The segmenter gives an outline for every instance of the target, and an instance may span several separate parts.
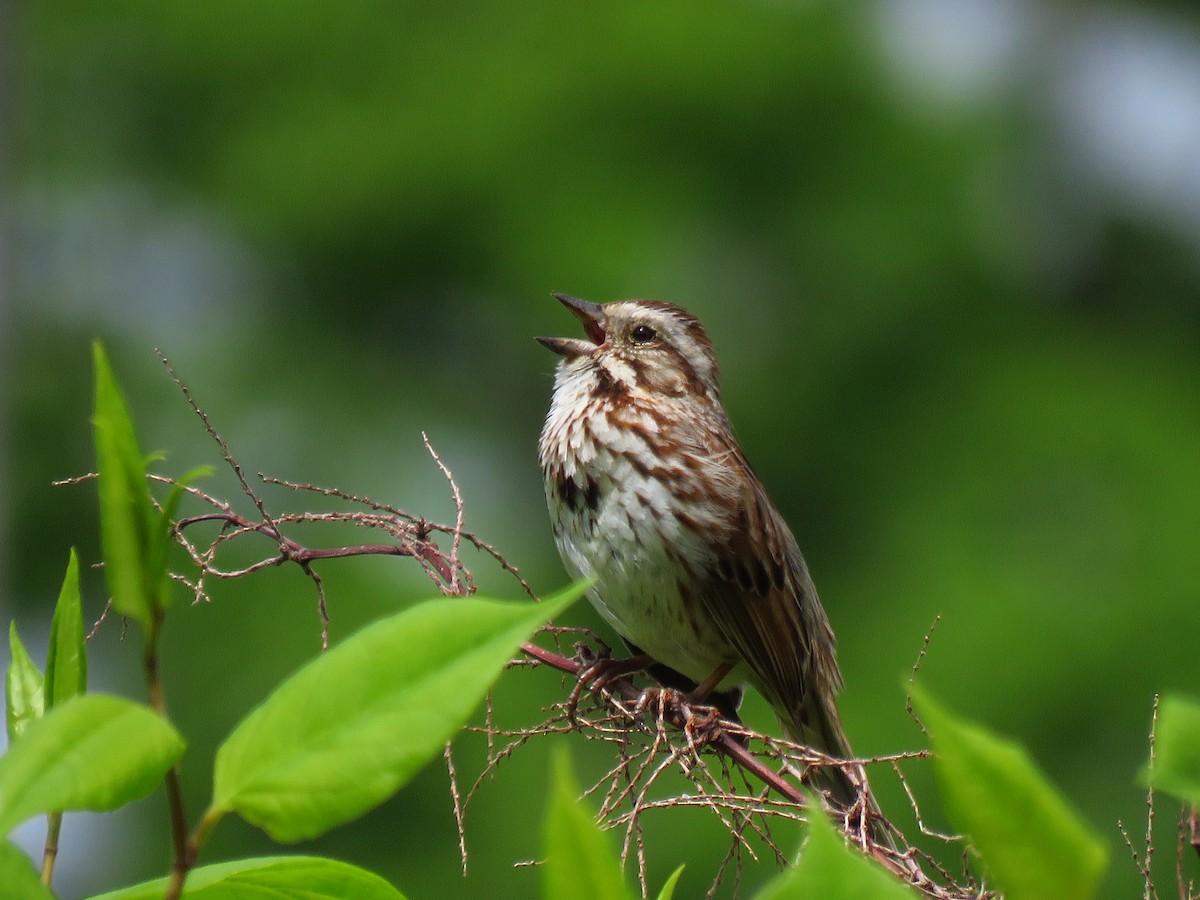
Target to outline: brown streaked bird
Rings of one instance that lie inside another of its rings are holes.
[[[588,597],[601,615],[632,648],[685,677],[699,694],[749,682],[771,703],[789,737],[844,759],[852,756],[837,710],[836,694],[842,683],[836,659],[834,635],[796,541],[739,447],[720,399],[718,367],[707,331],[692,313],[663,301],[627,300],[602,305],[554,293],[582,324],[586,338],[537,338],[559,356],[551,405],[538,445],[556,544],[571,575],[595,579]],[[852,803],[857,793],[849,775],[837,768],[827,777],[839,801]]]

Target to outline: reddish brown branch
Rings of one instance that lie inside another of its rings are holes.
[[[333,497],[383,513],[411,526],[411,532],[415,539],[426,542],[430,533],[448,534],[459,537],[498,562],[502,568],[516,579],[527,595],[537,601],[537,595],[523,577],[519,569],[510,562],[492,545],[484,541],[472,532],[460,529],[458,521],[454,526],[431,522],[370,498],[349,493],[338,489],[288,481],[259,473],[259,477],[265,483],[287,488],[299,492],[309,492],[329,497]]]
[[[176,524],[177,531],[181,532],[192,526],[206,522],[217,522],[243,531],[260,533],[276,541],[280,547],[279,554],[232,573],[220,571],[209,567],[209,573],[221,577],[231,576],[238,577],[252,570],[287,562],[306,563],[323,559],[333,559],[369,555],[386,555],[414,557],[432,566],[446,582],[456,582],[454,569],[436,546],[430,543],[415,541],[405,544],[366,544],[325,548],[307,547],[281,534],[277,525],[272,522],[254,522],[230,510],[188,517],[179,520]]]

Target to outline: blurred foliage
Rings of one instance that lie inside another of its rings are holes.
[[[583,9],[537,0],[521,5],[116,0],[102,5],[18,4],[8,18],[8,227],[6,607],[24,623],[48,622],[63,556],[76,543],[85,566],[99,557],[93,492],[48,483],[90,469],[88,340],[104,337],[148,449],[164,448],[175,473],[220,458],[150,352],[162,346],[250,471],[338,486],[444,521],[454,519],[447,486],[419,441],[424,428],[464,490],[469,526],[494,543],[545,593],[565,582],[551,542],[533,450],[555,362],[530,336],[574,332],[549,290],[600,300],[643,295],[682,302],[709,324],[726,374],[725,400],[746,448],[804,546],[840,640],[846,725],[861,753],[919,746],[896,685],[941,615],[922,676],[953,707],[1023,742],[1096,829],[1118,847],[1115,820],[1139,821],[1145,799],[1137,785],[1154,691],[1196,692],[1200,510],[1200,290],[1195,248],[1168,222],[1086,176],[1058,140],[1040,68],[1018,53],[1007,88],[942,107],[895,72],[874,4],[618,2]],[[173,714],[190,743],[183,778],[195,811],[218,737],[319,646],[315,599],[302,576],[273,570],[217,591],[212,605],[180,609],[164,633],[164,673]],[[511,863],[536,856],[548,748],[531,747],[480,793],[468,820],[469,875],[461,881],[446,777],[431,769],[392,804],[310,846],[378,871],[410,895],[533,895],[538,875]],[[64,824],[61,885],[99,889],[158,875],[168,854],[164,805],[155,797],[119,828]],[[326,565],[335,636],[430,593],[423,575],[393,559]],[[679,896],[702,893],[727,846],[704,815],[674,815],[649,841],[652,885],[686,862]],[[516,671],[497,689],[498,716],[526,724],[563,690],[556,678]],[[96,688],[138,690],[134,655],[111,620],[90,645]],[[217,834],[209,860],[271,851],[254,831],[232,827]],[[1132,896],[1141,882],[1115,849],[1106,895]],[[484,558],[474,568],[487,592],[517,595],[517,586]],[[84,576],[85,617],[99,615],[105,589],[95,572]],[[592,747],[574,747],[582,780],[608,768]],[[464,776],[483,748],[468,735],[458,761]],[[900,788],[880,777],[884,807],[904,809]],[[773,872],[766,862],[747,869],[744,885],[763,884]],[[269,490],[268,501],[296,509],[312,501]],[[232,499],[237,488],[226,473],[205,487]],[[1171,21],[1195,33],[1196,11],[1185,5]],[[935,792],[931,771],[915,770],[915,790]],[[1039,51],[1054,57],[1060,30]],[[1166,814],[1160,843],[1174,846]]]

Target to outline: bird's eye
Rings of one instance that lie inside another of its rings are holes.
[[[635,327],[631,333],[631,338],[634,343],[645,344],[652,341],[657,337],[656,332],[652,327],[643,324]]]

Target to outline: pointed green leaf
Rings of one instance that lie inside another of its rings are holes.
[[[849,847],[828,820],[816,801],[809,802],[808,837],[796,863],[770,881],[757,896],[757,900],[783,900],[787,898],[821,898],[825,900],[857,900],[862,897],[877,900],[915,900],[919,895],[857,849]]]
[[[680,880],[685,867],[684,865],[680,865],[668,878],[658,896],[657,900],[673,900],[676,888]]]
[[[318,857],[281,856],[238,860],[214,864],[195,869],[188,875],[183,896],[189,900],[280,900],[284,898],[303,898],[307,900],[403,900],[403,895],[385,880],[373,873],[340,861]],[[169,881],[164,878],[158,880],[96,896],[91,900],[161,900]]]
[[[1060,900],[1095,897],[1106,867],[1108,850],[1028,757],[1024,749],[944,710],[925,691],[913,689],[913,701],[929,731],[936,756],[936,769],[950,820],[967,835],[982,857],[986,870],[1010,900],[1026,898],[1054,898]]]
[[[13,743],[0,761],[0,836],[6,835],[18,824],[38,814],[59,810],[108,811],[148,794],[183,753],[184,743],[174,728],[146,707],[118,697],[93,694],[76,696],[49,710],[44,717],[29,724],[20,740]]]
[[[1142,773],[1154,787],[1190,804],[1200,807],[1200,704],[1180,696],[1166,696],[1160,702],[1155,730],[1155,752],[1154,765]]]
[[[43,885],[38,874],[29,858],[17,847],[8,840],[0,841],[0,884],[4,887],[3,896],[6,900],[54,900],[54,896],[50,890]]]
[[[43,715],[44,707],[44,677],[25,649],[19,637],[15,621],[10,624],[10,663],[6,673],[6,717],[8,738],[10,743],[23,734],[29,723]]]
[[[102,547],[105,561],[104,570],[115,611],[138,621],[145,630],[150,630],[154,601],[146,573],[152,526],[156,512],[152,505],[142,456],[138,448],[133,423],[101,344],[94,342],[95,396],[94,432],[97,452]]]
[[[45,706],[50,708],[86,691],[87,669],[86,649],[82,616],[78,563],[76,553],[72,548],[66,573],[52,620],[45,676]]]
[[[213,812],[235,811],[282,842],[311,838],[340,823],[356,818],[391,795],[434,757],[465,722],[524,638],[579,597],[582,587],[574,587],[540,604],[442,598],[418,605],[365,628],[293,675],[241,722],[216,753]]]
[[[631,900],[632,895],[626,886],[618,857],[594,819],[588,805],[580,800],[581,792],[571,770],[569,757],[564,747],[555,748],[550,795],[544,821],[544,837],[545,859],[542,869],[543,897],[547,900],[570,900],[584,896],[598,900]]]

